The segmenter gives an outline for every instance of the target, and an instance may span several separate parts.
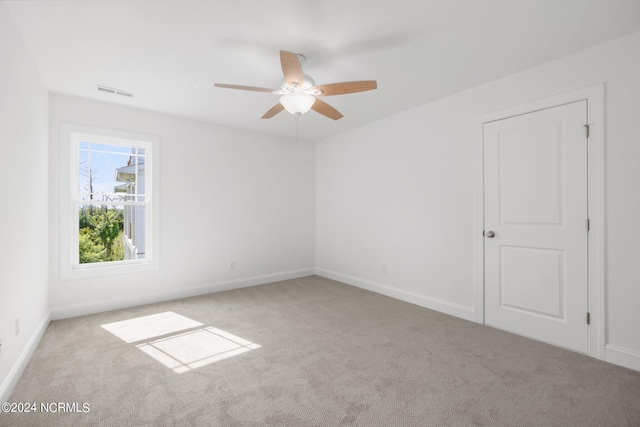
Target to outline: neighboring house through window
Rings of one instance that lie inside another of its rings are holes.
[[[145,194],[145,158],[143,149],[132,148],[132,154],[129,158],[126,166],[116,169],[115,180],[123,183],[115,186],[114,190],[116,194],[122,194],[126,202],[141,200],[143,202]],[[134,205],[126,205],[124,208],[124,217],[122,235],[124,260],[137,259],[144,259],[146,254],[145,249],[145,216],[144,205],[141,208]]]

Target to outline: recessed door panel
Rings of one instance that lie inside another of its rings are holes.
[[[564,320],[563,302],[564,298],[564,262],[563,251],[550,249],[502,246],[500,256],[500,306],[557,319]]]
[[[499,133],[499,143],[500,169],[499,181],[500,187],[500,223],[505,224],[560,224],[562,215],[561,197],[562,181],[562,166],[560,160],[560,123],[551,122],[529,128]]]

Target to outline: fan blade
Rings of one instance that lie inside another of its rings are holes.
[[[315,111],[321,114],[334,120],[337,120],[343,117],[341,113],[333,107],[321,100],[316,98],[315,102],[311,108]]]
[[[262,116],[262,119],[268,119],[274,116],[283,110],[284,108],[282,104],[279,103],[275,105]]]
[[[273,93],[272,89],[258,87],[248,86],[237,85],[225,84],[215,83],[214,86],[222,88],[235,89],[251,91]]]
[[[301,86],[303,82],[303,74],[302,67],[299,60],[298,55],[294,53],[285,51],[280,51],[280,56],[281,64],[285,80],[287,83],[292,84],[296,83],[297,85]]]
[[[360,81],[336,83],[317,86],[313,87],[311,91],[321,90],[316,96],[326,96],[346,94],[359,92],[377,89],[377,82],[374,80],[369,80],[365,81]]]

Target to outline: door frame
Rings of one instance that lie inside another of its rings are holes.
[[[605,330],[605,236],[604,184],[605,180],[604,145],[605,133],[604,110],[604,82],[570,91],[476,115],[474,126],[475,164],[475,237],[474,241],[476,258],[475,263],[475,322],[484,324],[485,275],[484,268],[484,158],[484,124],[491,122],[583,100],[587,100],[587,118],[589,126],[588,155],[587,163],[588,171],[587,181],[588,189],[588,214],[590,222],[590,230],[588,234],[588,308],[591,320],[588,335],[588,355],[603,360],[606,341]]]

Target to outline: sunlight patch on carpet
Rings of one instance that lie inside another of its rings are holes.
[[[166,335],[192,328],[203,326],[203,324],[181,315],[169,311],[160,313],[102,325],[100,326],[127,343],[132,343]]]
[[[261,346],[216,328],[208,327],[138,345],[136,347],[162,364],[179,374],[257,349]]]
[[[257,344],[222,330],[210,326],[206,327],[201,323],[184,316],[169,311],[162,313],[139,317],[127,320],[102,325],[100,326],[128,344],[133,344],[140,350],[176,373],[180,374],[262,347]]]

